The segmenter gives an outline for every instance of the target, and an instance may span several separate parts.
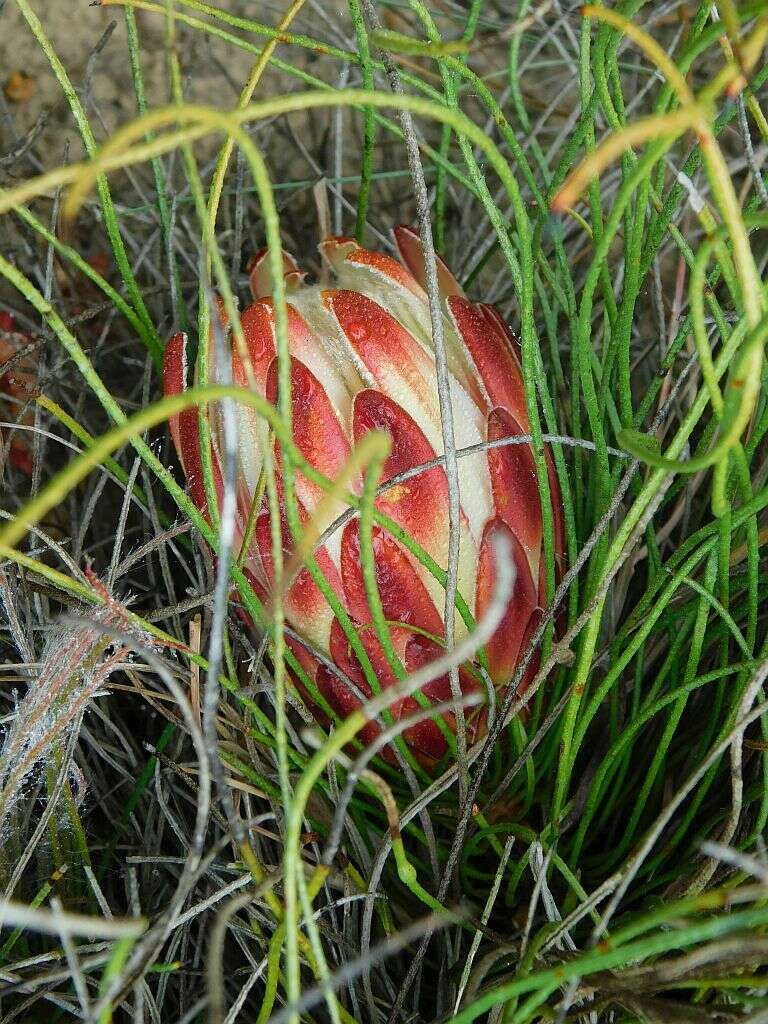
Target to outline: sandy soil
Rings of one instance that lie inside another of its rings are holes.
[[[136,115],[136,105],[127,53],[123,10],[118,7],[100,8],[90,7],[88,0],[29,0],[85,105],[98,138],[105,138],[116,126]],[[21,102],[10,100],[3,91],[0,97],[0,159],[15,149],[45,111],[46,121],[35,141],[34,152],[43,165],[61,162],[68,140],[71,160],[81,155],[79,136],[71,123],[68,106],[46,59],[13,0],[0,0],[0,85],[5,86],[15,71],[31,76],[31,97]],[[183,35],[182,61],[186,69],[195,69],[188,79],[189,99],[231,105],[253,59],[248,53],[212,43],[199,32]],[[137,16],[142,47],[142,67],[149,99],[161,103],[168,95],[163,43],[164,25],[159,16],[139,11]],[[111,25],[114,29],[97,54],[95,51]],[[226,7],[233,12],[242,5],[229,3]]]

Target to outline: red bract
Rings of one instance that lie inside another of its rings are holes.
[[[330,479],[337,479],[353,448],[370,430],[385,431],[393,441],[381,482],[436,459],[444,452],[423,253],[417,233],[400,226],[395,235],[402,262],[341,237],[328,238],[319,248],[335,279],[334,289],[307,284],[293,259],[284,253],[283,265],[288,304],[294,442],[307,463]],[[494,590],[494,534],[504,534],[514,557],[514,587],[503,621],[486,648],[493,682],[501,690],[509,683],[544,603],[543,522],[538,480],[529,444],[494,447],[458,459],[461,504],[458,590],[475,617],[483,616]],[[494,307],[470,302],[446,266],[439,261],[438,269],[457,448],[461,449],[529,432],[520,358],[514,337]],[[442,651],[444,588],[393,535],[377,525],[372,538],[376,579],[393,646],[405,670],[414,671],[438,657]],[[359,693],[370,697],[371,689],[342,628],[306,568],[294,580],[284,600],[289,625],[340,670],[336,673],[293,639],[289,645],[327,703],[342,719],[360,705]],[[228,338],[229,368],[218,365],[211,345],[211,377],[251,386],[273,403],[277,398],[276,328],[267,255],[264,251],[250,263],[250,278],[254,301],[241,315],[247,354]],[[376,507],[410,535],[442,569],[448,565],[448,483],[444,468],[438,465],[394,484],[377,497]],[[359,523],[356,517],[335,532],[314,555],[329,585],[352,621],[383,689],[397,678],[376,636],[364,585],[359,548]],[[266,429],[251,408],[238,406],[236,543],[242,540],[261,473]],[[207,517],[196,408],[173,418],[170,428],[196,504]],[[266,598],[273,583],[270,524],[265,502],[259,513],[245,565],[257,592]],[[341,503],[320,506],[325,491],[299,473],[295,479],[299,518],[323,531],[345,509]],[[436,722],[428,720],[406,729],[404,738],[421,762],[432,764],[446,752],[446,740]],[[186,387],[186,338],[178,333],[168,343],[165,360],[165,391],[174,395]],[[214,484],[221,501],[222,423],[215,408],[210,411]],[[562,569],[563,526],[556,476],[548,463],[558,571]],[[451,699],[446,675],[424,686],[423,693],[433,702]],[[414,697],[394,701],[390,710],[396,720],[412,714],[419,708]],[[486,714],[475,708],[468,716],[469,740],[479,737]],[[459,674],[463,691],[479,688],[478,675],[465,666]],[[379,732],[379,724],[371,721],[361,735],[367,743]],[[282,523],[286,552],[293,546],[286,522]],[[457,639],[466,628],[457,614]]]

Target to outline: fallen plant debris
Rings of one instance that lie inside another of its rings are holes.
[[[4,93],[7,99],[14,103],[26,103],[31,99],[35,92],[36,82],[34,77],[21,70],[15,70],[7,79],[4,85]]]

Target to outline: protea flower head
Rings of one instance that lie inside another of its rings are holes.
[[[369,430],[385,431],[391,438],[391,452],[383,468],[382,483],[435,459],[444,453],[423,252],[416,232],[399,226],[394,233],[401,260],[363,248],[350,238],[331,237],[320,244],[321,255],[334,277],[334,287],[308,283],[291,255],[283,254],[284,280],[288,296],[293,438],[306,461],[328,478],[337,479],[355,446]],[[527,640],[538,623],[544,598],[542,505],[533,455],[527,442],[486,448],[481,445],[530,431],[516,340],[494,307],[470,301],[442,261],[438,265],[457,449],[482,446],[458,461],[461,503],[458,591],[475,617],[483,616],[494,588],[494,534],[505,535],[514,560],[514,589],[502,622],[486,648],[492,681],[500,690],[509,684]],[[393,645],[403,667],[411,672],[442,654],[445,591],[435,577],[391,534],[375,525],[373,543],[376,578]],[[293,630],[308,641],[307,647],[289,638],[288,643],[324,701],[343,719],[372,693],[342,627],[306,569],[301,570],[285,596],[285,615]],[[224,369],[211,353],[211,379],[230,379],[276,403],[278,388],[275,317],[266,250],[248,266],[254,302],[240,314],[248,356],[231,339]],[[444,466],[435,466],[381,491],[375,505],[416,541],[441,568],[447,567],[449,538],[448,484]],[[396,679],[374,632],[361,569],[358,517],[353,517],[315,552],[316,562],[353,623],[383,689]],[[241,541],[260,479],[266,431],[250,407],[238,406],[237,531]],[[175,416],[170,428],[195,502],[207,514],[196,409]],[[260,596],[269,595],[273,574],[269,513],[265,502],[258,516],[246,563],[249,577]],[[300,519],[323,531],[346,506],[329,507],[321,488],[298,473],[295,484]],[[404,730],[405,741],[422,763],[432,763],[446,752],[446,739],[435,721],[428,719]],[[168,343],[165,360],[165,393],[176,394],[186,386],[185,337],[178,333]],[[222,425],[215,407],[209,411],[214,477],[221,497]],[[557,560],[563,559],[563,527],[556,476],[549,466]],[[425,685],[422,691],[432,703],[451,699],[450,681],[446,675]],[[479,737],[486,716],[482,708],[474,708],[467,715],[468,739]],[[394,701],[391,715],[397,720],[418,710],[416,699],[410,697]],[[465,665],[459,679],[464,692],[482,686],[475,671]],[[380,731],[379,723],[369,722],[360,736],[367,743]],[[467,627],[457,614],[457,638]],[[284,544],[290,549],[290,536],[284,523]],[[311,650],[322,652],[324,665]]]

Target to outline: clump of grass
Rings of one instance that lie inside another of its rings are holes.
[[[8,580],[4,578],[0,583],[4,592],[3,603],[20,657],[35,664],[33,683],[16,705],[0,753],[2,772],[0,779],[0,831],[7,833],[9,816],[21,797],[22,789],[44,773],[52,761],[61,760],[60,751],[70,735],[78,729],[91,701],[105,688],[110,677],[128,652],[119,644],[113,644],[109,632],[127,625],[111,601],[93,615],[93,625],[55,628],[45,640],[40,659],[36,660],[26,638],[21,631]],[[14,825],[14,837],[19,838],[18,825]],[[47,805],[52,812],[55,808],[55,801]]]
[[[98,98],[72,81],[32,0],[11,0],[66,98],[88,160],[52,168],[24,146],[0,195],[3,297],[40,351],[30,479],[5,467],[2,587],[8,720],[2,779],[16,779],[0,864],[7,882],[1,992],[4,1019],[333,1021],[760,1020],[765,1012],[768,782],[766,539],[768,401],[763,354],[767,326],[764,56],[768,22],[760,4],[647,5],[585,8],[578,19],[550,5],[379,3],[351,0],[344,12],[294,0],[269,23],[197,1],[108,0],[89,16],[124,18],[126,54],[107,36],[91,58],[130,61],[138,119],[102,138]],[[547,489],[544,442],[551,446],[564,501],[569,571],[556,589],[551,534],[546,539],[550,605],[528,655],[541,642],[541,663],[524,716],[511,688],[487,738],[428,777],[343,752],[359,721],[320,733],[294,692],[278,606],[262,609],[221,529],[198,514],[177,476],[162,423],[184,403],[250,400],[286,445],[285,412],[206,381],[205,346],[198,347],[198,388],[175,400],[158,400],[157,368],[171,327],[207,337],[214,291],[220,293],[236,330],[248,250],[311,249],[317,202],[332,231],[384,246],[392,223],[430,216],[435,244],[474,295],[496,303],[521,336],[528,410],[542,488]],[[197,67],[183,57],[204,44],[228,82],[228,62],[245,53],[248,68],[232,102],[190,105]],[[20,790],[29,727],[42,700],[49,725],[45,784]],[[165,31],[168,94],[148,95],[141,64],[149,18]],[[89,259],[94,236],[112,252],[109,267]],[[28,829],[40,809],[51,828]],[[258,627],[244,630],[238,605]]]

